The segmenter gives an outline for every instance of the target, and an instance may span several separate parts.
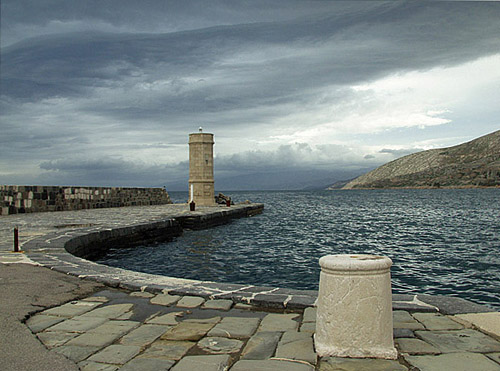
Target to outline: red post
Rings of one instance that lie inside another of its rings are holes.
[[[226,206],[229,207],[231,206],[231,200],[227,199],[229,200],[226,200]]]
[[[14,252],[19,252],[19,240],[18,231],[18,227],[15,227],[14,230]]]

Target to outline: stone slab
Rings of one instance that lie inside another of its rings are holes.
[[[204,318],[190,318],[183,321],[185,322],[206,323],[216,324],[221,321],[221,317],[217,316],[216,317]]]
[[[178,301],[176,305],[177,307],[186,308],[194,308],[198,307],[206,301],[202,297],[192,296],[184,296],[183,298]]]
[[[242,341],[235,339],[230,339],[222,337],[206,337],[201,340],[197,344],[199,348],[208,353],[213,354],[227,354],[236,353],[240,351],[244,344]]]
[[[195,370],[212,371],[218,371],[227,370],[230,365],[230,361],[231,359],[229,355],[201,355],[197,356],[188,356],[181,359],[175,366],[171,371],[191,371]]]
[[[65,319],[61,317],[39,314],[41,315],[36,315],[30,318],[26,322],[26,324],[34,334],[35,333],[45,330],[45,329],[54,325],[64,320]]]
[[[408,371],[407,367],[400,364],[396,361],[377,359],[356,359],[333,357],[327,357],[321,359],[319,366],[319,371]]]
[[[170,306],[176,303],[181,297],[176,295],[163,294],[159,294],[154,297],[150,299],[150,303],[159,305]]]
[[[316,329],[316,322],[304,322],[300,327],[300,332],[306,332],[311,334],[315,333]]]
[[[297,330],[299,326],[298,322],[293,319],[298,319],[299,314],[292,313],[286,314],[271,313],[267,315],[263,319],[258,330],[259,331],[272,331],[270,332],[279,331],[281,332]]]
[[[413,355],[434,354],[441,354],[440,350],[432,345],[425,342],[419,339],[413,338],[400,338],[395,341],[397,347],[401,352]]]
[[[450,315],[466,313],[479,313],[490,312],[493,310],[486,306],[474,303],[470,301],[452,296],[432,295],[418,294],[417,298],[425,303],[435,306],[439,308],[439,312],[443,314]]]
[[[134,304],[128,303],[120,304],[110,305],[98,308],[93,310],[86,313],[81,317],[96,317],[112,319],[119,317],[133,308]]]
[[[464,352],[465,353],[452,353],[433,356],[404,356],[404,359],[411,365],[425,371],[469,371],[473,370],[490,371],[497,371],[500,369],[499,365],[487,357],[481,354]]]
[[[127,345],[135,345],[143,347],[153,342],[158,338],[164,334],[170,327],[169,326],[157,325],[144,324],[133,330],[129,333],[120,339],[120,344]]]
[[[317,308],[313,307],[309,307],[305,309],[303,314],[303,318],[302,322],[316,322],[317,310]]]
[[[250,338],[242,352],[241,358],[245,359],[254,360],[261,360],[268,359],[273,356],[277,346],[278,342],[282,335],[282,332],[258,332]]]
[[[443,315],[438,313],[413,313],[412,316],[417,320],[423,324],[427,330],[435,331],[438,330],[459,330],[464,328],[462,325]]]
[[[55,307],[42,312],[45,315],[50,315],[64,317],[71,317],[81,315],[92,310],[97,306],[101,305],[101,303],[81,301],[72,301],[61,306]]]
[[[236,362],[231,369],[231,371],[312,371],[315,369],[311,366],[303,363],[284,361],[274,360],[241,360]]]
[[[81,335],[74,338],[69,341],[66,345],[87,346],[92,346],[103,347],[109,345],[114,341],[122,335],[116,334],[109,334],[89,333],[85,333]]]
[[[103,296],[91,296],[80,300],[85,301],[96,302],[101,303],[105,303],[109,301],[109,300],[107,297]]]
[[[175,363],[175,361],[171,360],[151,358],[135,358],[130,361],[120,368],[120,371],[165,371],[170,370]]]
[[[109,320],[106,318],[90,317],[84,318],[86,317],[77,316],[59,323],[45,330],[48,331],[75,332],[80,333],[93,329],[103,324]]]
[[[54,332],[41,332],[36,335],[40,340],[47,348],[51,348],[59,346],[64,344],[78,335],[77,333]]]
[[[111,345],[105,348],[101,351],[95,354],[88,359],[90,361],[103,363],[118,364],[124,364],[137,355],[141,350],[141,346],[125,345],[116,345]]]
[[[442,353],[461,352],[473,352],[488,353],[500,351],[500,343],[492,338],[478,331],[470,329],[466,329],[462,330],[440,331],[416,331],[417,336],[428,343],[433,345],[439,349]]]
[[[123,335],[140,325],[140,322],[135,321],[121,320],[112,320],[92,329],[87,332],[89,334],[110,334],[122,336]]]
[[[209,323],[182,322],[171,328],[160,338],[163,340],[176,340],[197,341],[207,334],[214,325],[215,324]]]
[[[317,357],[313,345],[313,339],[311,334],[302,332],[296,332],[290,331],[284,333],[278,344],[275,357],[278,358],[300,360],[305,361],[313,365],[316,365]]]
[[[202,309],[211,309],[227,311],[228,310],[232,307],[233,304],[233,300],[219,299],[217,300],[208,300],[202,305]]]
[[[403,328],[394,328],[393,331],[393,337],[396,338],[414,338],[415,336],[414,332],[412,330]]]
[[[500,312],[491,312],[489,313],[478,313],[462,314],[456,315],[459,319],[464,320],[470,323],[474,326],[482,331],[487,333],[499,339],[500,339]]]
[[[224,319],[213,328],[212,328],[208,334],[208,336],[222,337],[235,338],[247,338],[251,336],[256,330],[259,324],[260,319],[255,318],[229,317],[225,317]]]
[[[166,314],[154,317],[145,321],[145,323],[150,324],[163,325],[174,326],[178,324],[179,323],[177,319],[185,314],[182,312],[172,312]]]
[[[174,360],[179,360],[197,343],[188,341],[171,341],[157,340],[147,349],[140,355],[137,357],[144,358],[156,358]]]
[[[499,364],[500,364],[500,352],[495,352],[497,353],[491,353],[485,354],[487,357],[493,360]]]
[[[399,311],[393,311],[393,328],[404,328],[412,330],[424,330],[425,328],[422,324],[417,321],[406,311],[401,311],[397,310]]]
[[[113,371],[118,370],[118,366],[107,364],[88,361],[83,361],[78,364],[79,368],[80,367],[81,371]]]
[[[67,358],[71,360],[76,363],[80,362],[84,360],[102,348],[98,347],[78,346],[68,346],[64,345],[52,349],[52,351],[56,352],[63,355]]]

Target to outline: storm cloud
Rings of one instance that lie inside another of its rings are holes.
[[[243,2],[216,2],[208,10],[204,2],[83,2],[72,4],[56,0],[35,2],[2,1],[0,183],[39,183],[141,186],[182,183],[187,176],[187,135],[201,126],[216,135],[216,177],[232,179],[250,174],[315,171],[317,178],[358,173],[417,150],[455,144],[498,129],[500,70],[500,5],[496,3],[441,2],[293,2],[262,2],[260,7]],[[281,187],[278,174],[271,187]]]

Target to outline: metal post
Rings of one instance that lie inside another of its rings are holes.
[[[18,230],[18,226],[14,227],[14,252],[19,252],[19,241]]]

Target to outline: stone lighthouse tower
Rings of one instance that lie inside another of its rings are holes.
[[[215,205],[214,192],[213,151],[214,139],[212,134],[202,132],[201,126],[198,133],[189,134],[189,202],[194,201],[196,205],[205,206],[211,206]]]

